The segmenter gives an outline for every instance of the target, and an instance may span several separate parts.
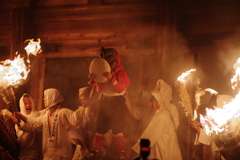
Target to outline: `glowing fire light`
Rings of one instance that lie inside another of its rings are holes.
[[[219,108],[215,107],[214,109],[206,109],[206,116],[202,116],[201,114],[200,118],[201,122],[207,134],[216,133],[216,134],[220,133],[224,131],[228,131],[234,130],[234,129],[236,125],[239,125],[240,117],[240,93],[238,93],[232,101],[224,104],[223,108]],[[237,89],[236,88],[240,79],[240,58],[239,58],[233,67],[236,69],[236,73],[231,80],[233,89]]]
[[[240,57],[234,65],[233,68],[235,69],[235,73],[236,73],[231,80],[232,86],[233,89],[237,89],[236,88],[238,84],[237,84],[240,79]]]
[[[185,78],[192,72],[196,70],[197,69],[192,69],[188,71],[181,74],[181,76],[179,76],[177,80],[179,80],[176,83],[176,87],[179,94],[179,96],[181,100],[180,102],[183,107],[184,107],[185,111],[185,115],[191,120],[193,119],[193,114],[192,107],[189,95],[185,86]]]
[[[197,70],[195,69],[190,69],[190,70],[183,73],[182,74],[182,75],[178,77],[178,81],[183,82],[185,81],[185,78],[192,72]]]
[[[24,61],[24,58],[21,58],[16,52],[16,56],[14,60],[9,60],[9,59],[0,62],[0,86],[1,88],[5,88],[11,85],[15,85],[20,83],[21,81],[26,79],[30,70],[27,69],[30,67],[27,67]],[[40,53],[40,40],[37,41],[39,42],[35,42],[32,40],[26,40],[29,41],[29,45],[25,48],[28,56],[27,57],[28,64],[30,62],[29,60],[29,56],[30,54],[37,55],[37,53]]]
[[[27,60],[29,63],[29,55],[31,54],[35,56],[39,53],[41,52],[41,48],[40,43],[41,42],[39,38],[37,41],[34,41],[33,39],[29,39],[27,40],[23,43],[28,42],[29,42],[27,46],[25,48],[26,51],[28,56]]]
[[[4,60],[6,61],[1,62],[0,69],[1,74],[0,75],[0,86],[6,86],[18,84],[22,79],[26,79],[29,72],[28,70],[27,72],[26,66],[22,57],[21,59],[19,54],[13,61],[9,60]]]
[[[240,94],[237,94],[237,95],[231,102],[227,103],[222,107],[224,108],[219,108],[215,107],[215,109],[206,109],[206,116],[200,116],[201,123],[202,123],[207,134],[215,133],[217,134],[224,131],[228,131],[230,128],[234,128],[234,126],[238,123],[235,123],[239,120],[240,108],[240,107],[238,107],[240,103]]]

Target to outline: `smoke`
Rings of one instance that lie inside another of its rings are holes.
[[[222,68],[222,72],[225,76],[228,72],[232,72],[233,70],[233,66],[235,62],[236,62],[239,57],[240,59],[240,44],[239,46],[240,40],[240,28],[238,31],[228,37],[224,38],[226,39],[216,44],[217,46],[218,51],[217,54],[218,55],[220,60],[224,63],[224,67],[220,68],[221,70]]]

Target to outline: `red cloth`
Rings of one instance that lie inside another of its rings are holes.
[[[130,84],[130,80],[121,63],[121,59],[119,55],[117,55],[118,65],[116,69],[112,72],[112,76],[113,76],[111,80],[111,81],[103,83],[99,83],[95,82],[90,85],[95,86],[96,84],[96,89],[98,92],[102,91],[102,87],[103,87],[105,83],[112,83],[117,93],[122,93]]]

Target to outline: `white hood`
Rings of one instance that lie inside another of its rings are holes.
[[[152,95],[156,98],[158,102],[161,106],[160,109],[161,111],[161,108],[164,108],[170,112],[171,118],[174,124],[176,129],[178,128],[179,124],[179,113],[177,107],[173,104],[171,103],[172,97],[172,90],[171,86],[161,79],[160,78],[157,82],[155,89],[152,93]]]
[[[50,89],[46,89],[44,92],[44,97],[48,98],[47,99],[47,103],[45,107],[48,108],[50,108],[55,105],[63,101],[64,99],[60,92],[58,92],[60,91],[54,88],[48,88]]]
[[[160,78],[157,82],[155,89],[155,90],[159,91],[162,95],[162,98],[164,103],[169,102],[172,100],[172,90],[171,86],[161,79]]]
[[[23,100],[24,96],[28,95],[27,96],[29,97],[32,104],[32,108],[30,109],[32,110],[31,113],[32,114],[34,112],[35,108],[34,107],[34,103],[32,98],[29,94],[25,93],[24,93],[20,99],[19,102],[20,107],[20,111],[25,117],[27,115]]]
[[[164,107],[163,105],[164,105],[163,101],[164,103],[163,98],[163,97],[161,93],[158,91],[154,90],[153,89],[152,94],[159,104],[160,105],[160,109]]]

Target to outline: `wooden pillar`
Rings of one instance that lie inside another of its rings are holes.
[[[30,8],[16,8],[13,12],[13,31],[11,47],[11,57],[13,57],[17,51],[22,56],[24,56],[25,52],[24,47],[25,49],[24,42],[25,40],[30,39],[34,39],[36,34],[36,27],[34,23],[34,9]]]
[[[174,68],[180,70],[179,66],[177,66],[173,62],[176,54],[178,53],[177,48],[174,50],[177,43],[178,36],[175,31],[176,31],[177,25],[177,11],[176,13],[177,1],[175,0],[159,0],[158,2],[157,13],[157,17],[156,21],[157,21],[156,31],[157,39],[157,43],[155,51],[156,57],[158,61],[158,68],[160,76],[163,79],[174,84],[175,79],[172,79],[175,77],[171,75],[171,72]],[[192,136],[190,128],[190,121],[186,121],[183,125],[184,125],[184,138],[183,135],[179,136],[180,143],[184,144],[182,148],[182,153],[183,159],[187,160],[191,160],[192,148],[193,143],[192,140]]]
[[[30,87],[30,91],[29,92],[33,99],[34,99],[35,105],[35,109],[38,110],[42,110],[44,108],[43,103],[43,93],[44,87],[45,69],[45,65],[46,59],[44,58],[36,58],[32,60],[32,62],[30,74],[29,76],[31,77]]]
[[[25,49],[24,49],[27,44],[23,43],[28,39],[35,39],[36,31],[35,23],[34,22],[34,9],[32,8],[17,8],[13,10],[12,24],[13,28],[11,45],[10,50],[10,59],[14,59],[16,52],[22,57],[26,57],[26,53]],[[17,88],[16,97],[18,103],[18,99],[19,100],[23,93],[29,93],[29,87],[30,87],[28,82],[31,80],[28,74],[28,77],[26,81],[21,85]]]

